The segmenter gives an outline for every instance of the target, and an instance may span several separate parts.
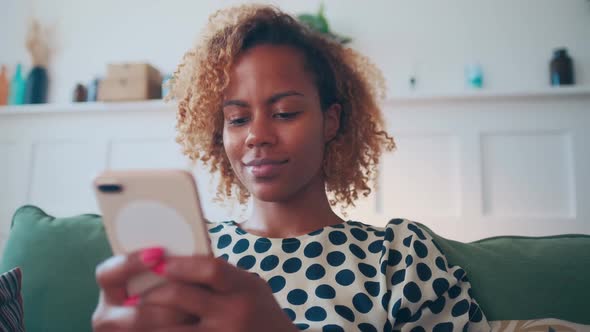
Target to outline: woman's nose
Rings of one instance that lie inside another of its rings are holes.
[[[276,144],[277,139],[274,128],[272,123],[272,119],[267,119],[266,115],[259,114],[259,115],[254,116],[250,123],[248,134],[245,142],[248,147],[252,148]]]

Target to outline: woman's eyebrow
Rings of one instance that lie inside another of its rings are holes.
[[[273,95],[267,100],[267,104],[273,104],[279,101],[280,99],[291,96],[297,96],[304,97],[304,94],[297,91],[291,90],[283,92],[277,93]]]
[[[248,107],[249,105],[247,102],[239,100],[226,100],[228,101],[224,101],[222,107],[223,108],[227,106],[232,106],[244,107]]]
[[[297,96],[304,97],[304,94],[297,91],[291,90],[287,91],[274,94],[270,97],[267,99],[266,103],[270,105],[273,104],[286,97],[293,96]],[[249,107],[249,104],[242,100],[232,99],[223,102],[222,108],[228,106]]]

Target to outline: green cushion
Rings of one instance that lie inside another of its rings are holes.
[[[463,243],[446,239],[436,234],[426,227],[421,225],[433,236],[437,244],[447,257],[449,262],[464,268],[472,285],[473,294],[489,321],[504,320],[523,320],[543,318],[556,318],[582,324],[590,324],[590,235],[561,235],[542,237],[502,236],[484,239],[470,243]]]
[[[111,250],[106,238],[100,216],[87,214],[66,218],[53,218],[35,206],[22,206],[14,215],[10,234],[5,247],[3,259],[0,263],[0,273],[7,271],[16,266],[21,267],[23,275],[22,285],[25,325],[27,331],[67,331],[78,332],[91,331],[91,316],[98,300],[98,289],[95,279],[95,269],[98,263],[111,256]]]

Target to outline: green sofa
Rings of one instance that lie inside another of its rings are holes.
[[[590,324],[590,235],[562,235],[543,237],[502,236],[466,243],[449,240],[439,236],[424,226],[434,237],[438,246],[447,255],[449,263],[462,266],[467,272],[473,287],[473,293],[490,321],[555,318],[581,324]],[[96,265],[111,255],[100,216],[89,214],[63,218],[56,218],[48,215],[37,207],[28,205],[16,210],[0,267],[0,272],[5,272],[16,266],[21,266],[23,273],[23,298],[27,331],[45,331],[78,332],[91,331],[91,315],[96,305],[98,290],[94,277]]]

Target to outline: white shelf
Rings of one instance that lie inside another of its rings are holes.
[[[504,91],[482,90],[441,93],[433,93],[418,91],[394,95],[386,99],[385,104],[411,103],[457,101],[497,100],[508,99],[546,98],[567,97],[590,97],[590,86],[574,86],[572,87],[551,87],[522,91]],[[8,106],[0,106],[0,116],[6,116],[24,114],[78,113],[105,112],[176,111],[176,102],[166,102],[162,100],[145,100],[147,101],[123,102],[89,102],[54,104],[43,104]]]
[[[464,101],[487,100],[518,99],[545,98],[585,96],[590,97],[590,86],[570,86],[566,87],[550,87],[527,90],[515,90],[511,91],[491,90],[470,90],[458,92],[450,92],[446,93],[434,92],[433,93],[418,91],[394,95],[386,100],[386,104],[390,104],[412,102],[426,102],[449,101]]]
[[[160,99],[155,100],[134,101],[126,102],[86,102],[55,104],[40,104],[18,105],[4,106],[0,107],[0,116],[5,115],[32,114],[63,113],[80,113],[103,112],[110,112],[163,111],[175,111],[176,102],[165,102]]]

